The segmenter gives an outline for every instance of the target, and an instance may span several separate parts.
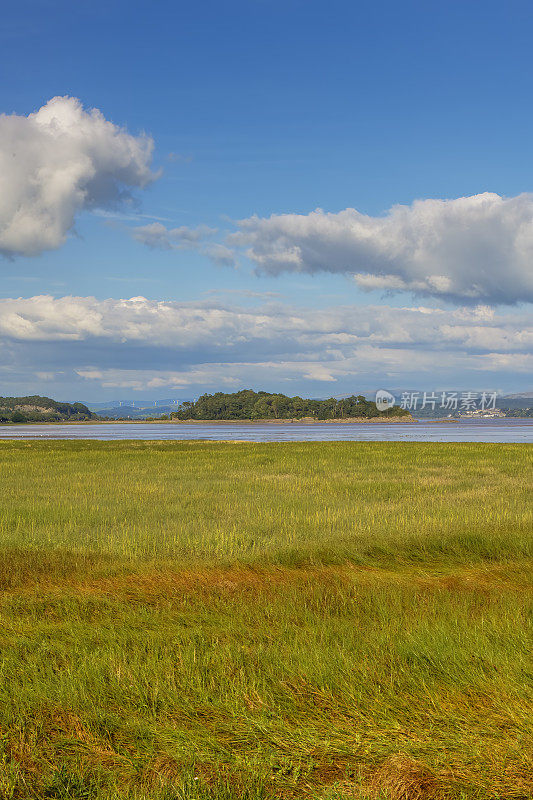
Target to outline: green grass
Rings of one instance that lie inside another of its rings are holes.
[[[348,798],[517,800],[533,797],[533,599],[532,450],[528,445],[367,443],[298,444],[1,442],[0,447],[0,797],[240,800],[301,797],[334,800]]]

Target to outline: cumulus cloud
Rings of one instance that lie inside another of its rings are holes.
[[[403,291],[469,303],[513,303],[533,300],[533,194],[527,194],[506,198],[490,192],[451,200],[428,199],[415,201],[412,205],[395,205],[383,216],[368,216],[350,208],[337,213],[327,213],[319,209],[307,215],[284,214],[263,218],[255,216],[238,222],[238,231],[230,236],[230,243],[244,249],[259,271],[268,274],[278,274],[285,271],[315,273],[321,271],[350,275],[364,289],[391,292]]]
[[[142,296],[125,299],[100,300],[92,297],[38,295],[30,298],[0,298],[0,337],[31,341],[86,341],[92,339],[106,339],[121,343],[141,342],[146,346],[170,346],[177,348],[213,344],[220,348],[246,343],[276,341],[274,350],[279,352],[279,344],[307,352],[317,348],[349,348],[363,344],[416,347],[421,346],[434,350],[462,347],[470,351],[527,351],[533,349],[533,327],[530,314],[523,312],[500,314],[486,306],[448,310],[427,307],[349,306],[321,309],[299,309],[276,303],[267,304],[258,308],[223,305],[219,302],[191,303],[149,300]]]
[[[143,188],[157,177],[150,169],[153,146],[153,140],[145,135],[134,136],[106,119],[98,109],[85,110],[78,99],[70,97],[55,97],[36,112],[25,116],[0,114],[0,253],[8,256],[35,255],[62,245],[73,225],[77,214],[84,209],[109,208],[128,197],[130,189]]]
[[[221,244],[211,244],[202,248],[201,252],[209,257],[215,263],[222,266],[236,266],[236,260],[234,250],[233,250]]]
[[[194,391],[247,385],[285,387],[288,392],[302,390],[301,386],[324,386],[323,391],[337,393],[385,382],[404,385],[418,376],[428,385],[438,387],[445,378],[454,387],[462,374],[490,374],[491,378],[532,374],[533,328],[529,314],[514,309],[501,314],[486,306],[446,310],[428,307],[349,306],[321,309],[300,309],[274,302],[252,307],[223,304],[218,300],[202,303],[152,301],[140,296],[127,299],[98,300],[93,297],[37,297],[0,299],[0,341],[4,364],[48,374],[69,373],[88,385],[129,388],[133,390],[193,387]]]
[[[374,390],[383,379],[402,385],[414,380],[422,381],[429,390],[443,388],[443,377],[448,383],[448,388],[457,388],[456,380],[463,381],[465,374],[479,373],[475,384],[469,383],[472,388],[491,388],[495,378],[504,384],[509,375],[530,374],[533,367],[533,354],[480,354],[474,358],[463,353],[445,354],[440,360],[439,377],[432,374],[434,356],[429,352],[362,346],[356,355],[332,361],[327,366],[313,361],[295,360],[203,363],[179,370],[128,369],[114,368],[99,369],[92,367],[76,369],[76,374],[92,383],[97,382],[103,388],[117,388],[151,392],[158,390],[234,391],[247,386],[262,388],[269,386],[276,390],[295,394],[294,386],[302,383],[318,387],[314,390],[327,395],[337,392],[340,385],[352,392],[358,392],[371,386]]]
[[[169,228],[158,222],[127,229],[134,240],[152,249],[171,250],[193,249],[205,255],[218,265],[225,266],[234,266],[236,262],[234,251],[221,243],[205,242],[205,240],[217,233],[217,229],[202,225],[192,228],[185,226]]]
[[[147,225],[139,226],[129,230],[134,240],[153,249],[160,249],[165,250],[195,248],[203,239],[216,233],[217,229],[202,225],[195,228],[191,228],[186,226],[175,227],[170,229],[158,222],[155,222]]]

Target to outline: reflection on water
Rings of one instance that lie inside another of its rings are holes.
[[[129,423],[33,425],[0,425],[0,439],[40,439],[147,440],[235,440],[255,442],[304,441],[405,441],[448,442],[533,442],[533,421],[507,419],[477,421],[424,423],[420,422],[411,423],[297,424],[248,423],[205,425],[197,424],[149,423]]]

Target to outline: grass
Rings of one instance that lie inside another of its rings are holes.
[[[134,800],[269,800],[273,798],[429,800],[518,800],[533,797],[533,599],[532,450],[528,445],[376,443],[289,444],[37,442],[1,442],[0,453],[0,798],[130,798]]]

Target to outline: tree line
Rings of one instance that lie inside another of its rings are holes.
[[[263,391],[256,392],[249,389],[231,393],[204,394],[194,402],[190,401],[182,402],[176,411],[171,413],[171,418],[182,420],[244,420],[313,418],[318,420],[410,416],[409,412],[396,406],[384,412],[378,410],[374,401],[368,400],[361,395],[337,399],[333,398],[322,400],[305,399],[299,396],[291,397],[281,394],[273,394]]]
[[[509,408],[502,408],[501,410],[505,413],[506,417],[517,418],[529,418],[533,417],[533,407],[529,408],[517,408],[513,409]]]
[[[0,423],[14,423],[64,421],[83,421],[98,418],[83,404],[78,402],[74,403],[59,402],[47,397],[35,396],[26,396],[24,397],[0,397]]]

